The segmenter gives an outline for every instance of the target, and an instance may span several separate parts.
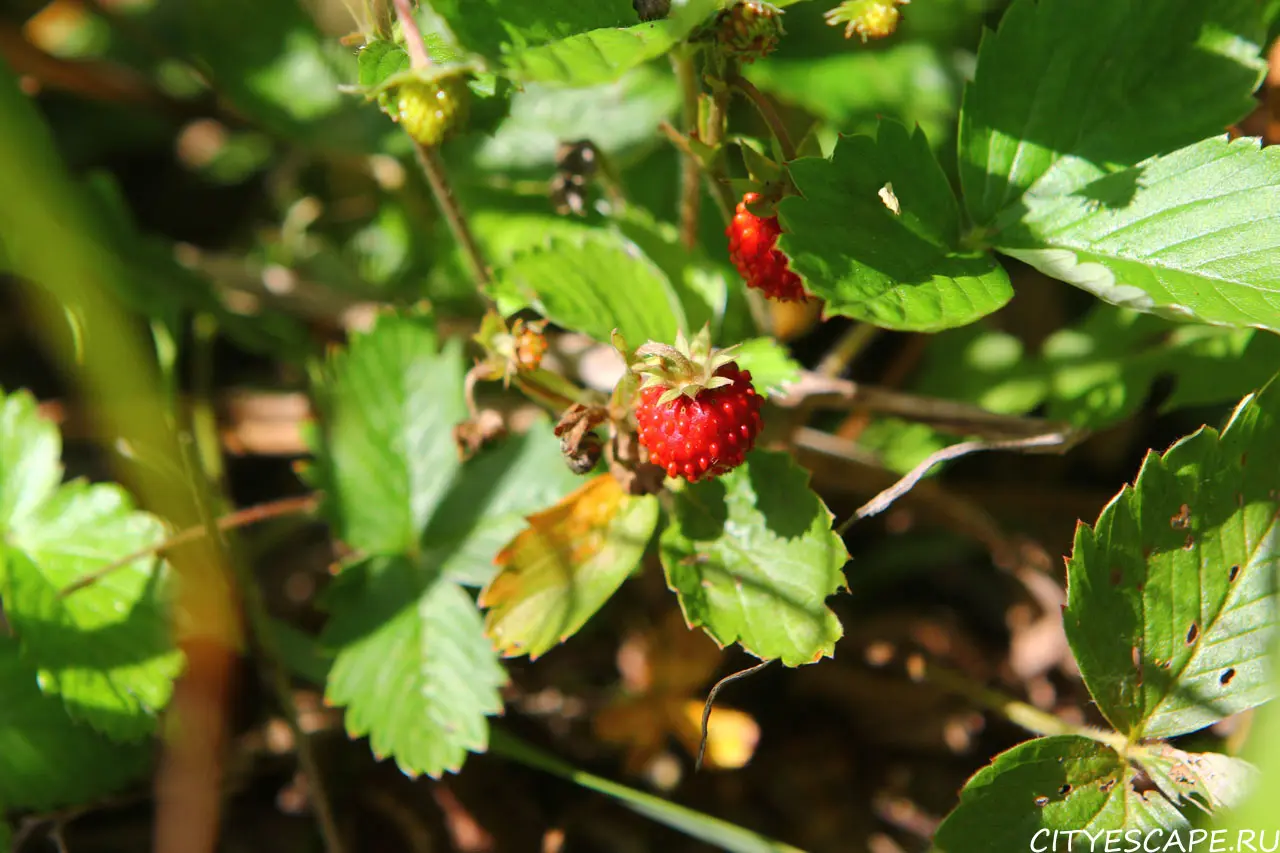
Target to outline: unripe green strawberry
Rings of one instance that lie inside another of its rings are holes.
[[[440,78],[432,81],[412,80],[400,85],[395,93],[397,119],[412,139],[425,146],[435,146],[445,139],[448,134],[465,120],[468,105],[469,91],[464,78],[456,75]]]
[[[784,34],[780,10],[760,0],[742,0],[735,5],[721,13],[716,30],[716,38],[725,52],[745,62],[750,63],[767,55],[776,49],[779,39]]]

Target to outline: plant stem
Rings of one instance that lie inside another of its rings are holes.
[[[698,237],[698,225],[701,197],[701,169],[697,156],[687,146],[683,153],[681,168],[680,234],[683,243],[690,251],[696,246]],[[682,91],[682,121],[684,132],[691,136],[697,136],[699,86],[695,64],[691,50],[686,46],[672,55],[672,63]]]
[[[1088,726],[1078,726],[1026,703],[977,684],[963,674],[948,668],[929,663],[923,668],[923,678],[928,680],[949,691],[965,697],[980,706],[1037,735],[1048,736],[1068,735],[1088,738],[1111,747],[1122,755],[1126,755],[1130,746],[1128,740],[1120,733]]]
[[[287,498],[253,506],[234,512],[216,519],[213,529],[223,532],[290,515],[312,513],[319,505],[319,495],[311,495]],[[59,593],[59,597],[65,597],[94,584],[113,572],[140,559],[152,555],[156,555],[201,538],[210,532],[209,526],[201,524],[183,530],[164,541],[132,553],[80,578],[63,588]]]
[[[818,374],[829,377],[838,377],[871,342],[880,330],[873,325],[866,323],[856,323],[845,332],[828,354],[824,357],[815,370]]]
[[[721,202],[721,207],[725,214],[726,224],[730,219],[736,205],[725,179],[722,148],[727,127],[727,113],[731,92],[723,81],[717,81],[711,93],[707,117],[707,124],[703,136],[706,143],[715,153],[710,168],[710,186]]]
[[[784,158],[788,162],[797,158],[797,151],[784,124],[773,105],[764,94],[748,80],[740,75],[736,75],[731,81],[731,85],[739,90],[751,100],[777,139],[782,150]]]
[[[415,143],[415,155],[427,178],[438,205],[469,262],[475,280],[482,292],[491,282],[491,275],[482,253],[470,229],[464,214],[454,195],[438,152],[435,148]]]
[[[393,0],[396,15],[400,23],[406,44],[406,50],[409,56],[411,68],[417,70],[428,68],[431,64],[421,32],[413,15],[410,0]]]

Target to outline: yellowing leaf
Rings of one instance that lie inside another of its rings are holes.
[[[607,600],[639,563],[658,520],[658,505],[655,496],[629,497],[610,475],[598,475],[551,508],[528,517],[529,525],[494,558],[500,570],[479,597],[480,606],[488,608],[485,630],[504,656],[529,655],[532,660],[575,633]]]

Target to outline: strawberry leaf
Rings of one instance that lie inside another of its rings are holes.
[[[1028,844],[1047,847],[1055,831],[1088,831],[1096,836],[1109,830],[1188,830],[1187,819],[1158,791],[1135,789],[1138,771],[1110,747],[1082,737],[1068,735],[1039,738],[1019,745],[997,756],[992,763],[975,774],[961,791],[959,804],[936,831],[935,846],[939,853],[976,853],[980,851],[1026,849]],[[1084,835],[1076,838],[1076,848],[1086,846]]]
[[[0,713],[0,810],[46,809],[69,803],[84,803],[115,790],[146,772],[150,753],[149,745],[115,743],[72,721],[57,699],[42,694],[38,685],[40,678],[35,668],[22,659],[16,640],[0,635]],[[4,842],[7,828],[0,820],[0,850],[9,850]]]
[[[154,558],[143,558],[118,568],[88,587],[62,597],[60,590],[81,578],[164,539],[163,526],[154,516],[134,510],[128,497],[118,486],[75,481],[61,486],[60,441],[56,427],[40,418],[34,401],[23,392],[0,399],[0,562],[0,589],[5,615],[30,659],[38,664],[40,689],[59,696],[72,716],[117,739],[138,739],[155,731],[157,714],[168,702],[182,659],[171,638],[166,609],[167,566]]]
[[[723,477],[687,485],[676,493],[671,523],[660,539],[661,557],[669,585],[678,595],[686,619],[691,626],[701,626],[722,646],[738,641],[746,651],[763,659],[780,659],[787,667],[810,663],[831,654],[843,628],[824,600],[844,584],[842,568],[849,557],[840,537],[831,530],[831,514],[808,485],[808,475],[786,454],[757,450],[748,455],[746,463]]]
[[[486,716],[502,711],[499,689],[508,679],[484,634],[480,615],[467,592],[428,566],[405,557],[378,557],[343,572],[330,597],[338,606],[325,635],[326,645],[337,649],[326,689],[326,701],[345,708],[345,727],[352,737],[368,735],[375,757],[392,756],[405,774],[438,776],[460,770],[467,752],[483,752],[489,743]]]
[[[678,330],[688,331],[683,307],[664,273],[631,243],[615,235],[600,234],[574,239],[557,239],[517,256],[499,271],[498,289],[509,307],[520,304],[531,306],[558,325],[587,334],[599,342],[608,342],[615,327],[634,345],[647,341],[672,342]]]
[[[961,247],[959,211],[947,179],[920,130],[910,135],[900,124],[882,121],[877,137],[842,137],[830,159],[803,158],[790,163],[790,173],[800,195],[784,198],[778,207],[783,233],[778,242],[809,291],[825,300],[825,313],[853,317],[888,329],[934,331],[967,324],[1003,306],[1013,296],[1007,275],[990,254]],[[885,200],[887,190],[896,200],[896,207]]]
[[[990,238],[998,251],[1023,261],[1052,276],[1081,288],[1110,303],[1173,318],[1280,332],[1280,243],[1274,237],[1280,229],[1280,152],[1273,148],[1260,150],[1256,138],[1228,142],[1225,137],[1210,139],[1095,180],[1070,194],[1029,195],[1018,209],[1019,219]]]
[[[655,496],[627,497],[615,477],[602,473],[551,508],[528,517],[528,526],[495,558],[500,570],[480,596],[480,605],[487,608],[486,631],[503,655],[538,657],[579,630],[637,567],[658,521],[658,505]]]
[[[1256,4],[1225,0],[1174,0],[1157,4],[1136,0],[1016,0],[1004,15],[997,33],[987,33],[980,47],[976,75],[964,93],[960,134],[959,169],[965,204],[974,222],[987,227],[1003,216],[1026,194],[1043,199],[1068,196],[1121,167],[1128,167],[1218,133],[1253,110],[1252,94],[1266,68],[1260,56],[1261,29]]]
[[[1084,680],[1104,714],[1118,730],[1134,739],[1171,736],[1193,731],[1273,697],[1274,683],[1265,656],[1276,630],[1275,569],[1280,552],[1280,495],[1276,492],[1277,449],[1280,445],[1280,381],[1276,380],[1241,403],[1223,432],[1206,427],[1180,440],[1164,454],[1149,453],[1132,487],[1125,487],[1101,513],[1095,526],[1079,526],[1068,567],[1068,600],[1063,622]]]

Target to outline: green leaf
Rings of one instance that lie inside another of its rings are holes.
[[[896,119],[908,127],[918,125],[935,145],[954,132],[961,92],[960,71],[938,46],[909,41],[883,50],[850,52],[803,59],[775,59],[750,65],[744,73],[757,87],[826,121],[844,133],[874,134],[881,117]]]
[[[831,514],[808,485],[808,474],[786,454],[757,450],[748,455],[746,464],[721,477],[686,486],[676,493],[671,523],[661,537],[661,557],[669,586],[678,594],[687,623],[703,627],[722,647],[738,640],[747,652],[763,659],[780,658],[787,667],[810,663],[830,655],[843,628],[825,602],[844,582],[842,568],[849,557],[840,537],[831,530]]]
[[[70,803],[81,804],[111,792],[146,773],[150,744],[119,744],[103,738],[88,727],[77,725],[70,719],[56,699],[42,695],[37,685],[39,677],[35,669],[21,658],[16,640],[0,635],[0,709],[0,811],[12,809],[47,809]],[[7,827],[0,820],[0,850],[9,850],[5,840]]]
[[[60,696],[70,715],[117,739],[136,739],[154,732],[157,714],[168,702],[182,659],[171,638],[165,599],[166,565],[146,556],[116,569],[90,586],[62,598],[60,590],[81,578],[164,539],[163,525],[151,515],[135,511],[127,495],[118,486],[77,481],[60,486],[59,439],[56,427],[40,418],[34,400],[24,392],[7,396],[0,405],[0,554],[0,587],[5,615],[31,659],[38,664],[41,690]]]
[[[581,480],[568,469],[550,425],[544,420],[535,424],[527,433],[516,435],[485,451],[464,464],[446,498],[437,508],[423,537],[425,558],[439,560],[440,570],[451,580],[467,586],[483,586],[495,573],[494,559],[503,546],[524,527],[526,515],[555,503],[574,489]]]
[[[801,366],[790,355],[784,346],[772,337],[761,337],[747,340],[735,352],[736,360],[740,367],[751,372],[753,386],[764,396],[781,389],[787,384],[794,381],[799,377]]]
[[[501,569],[480,596],[480,605],[487,608],[486,631],[500,652],[506,656],[527,655],[533,660],[578,631],[613,594],[638,565],[657,524],[659,507],[655,496],[632,497],[625,494],[615,478],[605,473],[591,480],[551,508],[528,517],[528,525],[495,559]]]
[[[1171,324],[1155,316],[1098,303],[1077,326],[1061,329],[1049,337],[1037,352],[1027,351],[1015,336],[972,326],[945,333],[932,340],[914,390],[930,395],[972,402],[994,412],[1024,414],[1043,404],[1045,417],[1095,429],[1129,417],[1145,403],[1156,380],[1165,377],[1173,382],[1172,391],[1161,403],[1160,411],[1233,401],[1265,384],[1280,361],[1280,337],[1259,331],[1190,324]]]
[[[1230,143],[1224,137],[1207,140],[1084,185],[1071,195],[1028,198],[1021,220],[992,239],[998,250],[1090,292],[1109,303],[1175,318],[1229,326],[1252,326],[1280,333],[1280,212],[1280,151],[1259,149],[1258,139],[1241,139]]]
[[[1179,441],[1163,455],[1149,453],[1132,487],[1126,486],[1103,510],[1095,526],[1078,526],[1073,553],[1068,563],[1068,599],[1063,621],[1082,675],[1100,709],[1117,729],[1133,738],[1166,737],[1193,731],[1271,698],[1275,687],[1265,659],[1276,625],[1275,575],[1280,542],[1280,497],[1276,490],[1277,450],[1280,446],[1280,381],[1243,400],[1223,432],[1206,427]]]
[[[1019,745],[997,756],[992,763],[975,774],[961,791],[959,804],[939,827],[934,840],[938,853],[975,853],[996,850],[1047,849],[1055,831],[1087,831],[1095,835],[1112,830],[1133,830],[1140,842],[1150,830],[1188,830],[1187,820],[1158,791],[1135,791],[1136,769],[1109,747],[1082,737],[1066,735],[1040,738]],[[1076,838],[1076,849],[1088,849],[1086,835]]]
[[[1045,198],[1070,194],[1111,172],[1221,132],[1253,109],[1252,93],[1265,71],[1257,38],[1261,36],[1256,5],[1235,0],[1174,0],[1156,4],[1140,0],[1016,0],[1004,14],[998,32],[982,39],[975,78],[965,90],[960,131],[960,175],[967,211],[978,225],[990,225],[1025,194]]]
[[[961,248],[957,205],[946,178],[920,130],[909,136],[905,128],[893,122],[883,122],[876,139],[864,136],[841,138],[831,159],[804,158],[791,163],[790,171],[800,195],[784,199],[778,206],[783,232],[779,244],[810,291],[826,301],[825,313],[852,317],[894,330],[934,331],[966,324],[1002,307],[1013,295],[1007,276],[991,255]],[[894,214],[880,194],[889,184],[902,212]]]
[[[502,65],[507,76],[522,83],[538,82],[566,86],[590,86],[615,80],[630,70],[669,51],[722,5],[720,0],[674,0],[667,19],[639,24],[630,3],[623,0],[604,0],[588,3],[566,0],[522,4],[502,3],[497,0],[442,0],[432,5],[448,22],[462,44]]]
[[[324,387],[319,389],[325,439],[320,465],[327,480],[326,511],[343,541],[368,554],[402,554],[415,552],[432,515],[449,488],[460,463],[451,430],[466,415],[462,389],[463,366],[457,341],[451,341],[440,352],[433,324],[429,317],[382,315],[369,332],[354,337],[349,348],[331,358]]]
[[[633,246],[613,236],[603,235],[569,239],[553,239],[543,247],[520,254],[498,272],[498,289],[512,302],[532,306],[555,324],[586,334],[599,341],[608,343],[612,330],[617,328],[633,346],[646,341],[672,342],[678,330],[688,331],[682,308],[665,274]]]
[[[345,708],[345,726],[351,737],[369,735],[375,757],[393,756],[400,769],[410,776],[424,773],[434,777],[460,769],[467,752],[484,752],[488,741],[487,716],[502,711],[500,689],[507,677],[483,631],[481,617],[468,593],[430,567],[405,557],[378,557],[342,572],[330,598],[335,613],[325,635],[326,645],[338,649],[326,688],[326,701]]]
[[[673,76],[643,66],[609,84],[579,89],[559,89],[530,83],[512,97],[510,114],[489,137],[477,141],[474,157],[476,166],[483,170],[546,171],[554,168],[559,147],[565,141],[589,139],[602,151],[614,158],[633,158],[655,144],[659,122],[672,117],[679,108],[680,96]]]

